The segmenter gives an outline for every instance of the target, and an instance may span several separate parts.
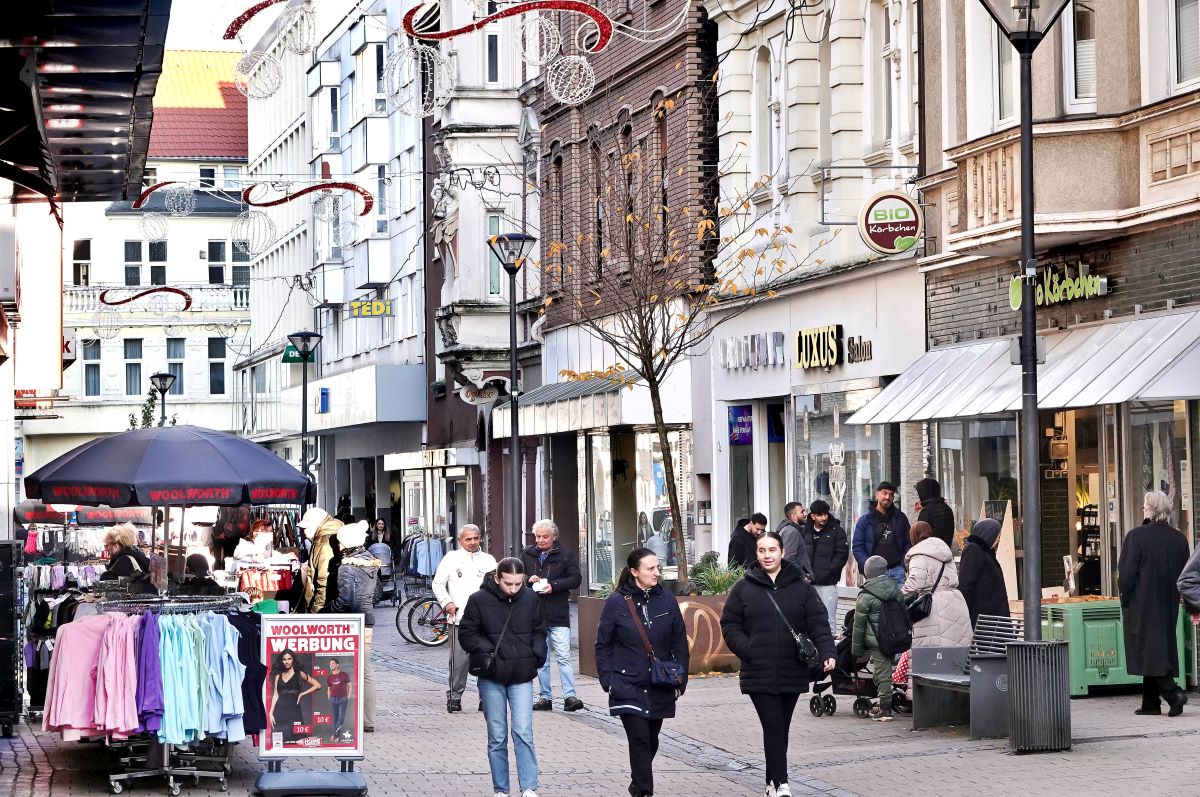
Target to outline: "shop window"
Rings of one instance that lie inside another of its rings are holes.
[[[729,445],[729,461],[731,494],[729,528],[732,530],[739,519],[746,518],[757,511],[754,506],[754,464],[753,449],[754,429],[752,404],[730,405],[727,410],[727,430]]]
[[[1186,402],[1174,401],[1132,404],[1129,410],[1129,434],[1126,450],[1126,527],[1123,532],[1142,522],[1140,514],[1145,492],[1160,491],[1167,495],[1172,503],[1172,523],[1178,526],[1182,524],[1182,508],[1181,462],[1187,459],[1186,436]]]
[[[671,515],[664,455],[657,432],[639,432],[636,436],[636,461],[632,463],[638,511],[634,544],[654,551],[664,569],[677,567],[677,541],[680,527]],[[681,509],[685,517],[690,517],[691,496],[689,491],[690,455],[690,433],[686,431],[670,431],[668,435],[675,483]],[[688,565],[695,563],[696,552],[694,524],[684,524],[685,547]]]
[[[937,476],[942,486],[943,496],[953,510],[959,531],[969,529],[985,509],[985,502],[1012,502],[1012,517],[1020,518],[1018,498],[1018,450],[1017,427],[1015,420],[1000,418],[983,418],[972,420],[943,421],[937,424],[938,455]],[[1015,546],[1020,547],[1019,531]]]
[[[580,445],[585,447],[586,452],[585,458],[586,470],[582,470],[586,488],[583,494],[588,498],[588,508],[585,516],[590,519],[588,531],[590,578],[593,585],[607,585],[615,579],[614,554],[615,532],[613,510],[613,465],[611,440],[607,433],[580,437]]]

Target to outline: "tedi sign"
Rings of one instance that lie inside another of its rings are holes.
[[[1090,273],[1090,267],[1080,262],[1076,267],[1076,273],[1073,277],[1070,272],[1070,266],[1064,265],[1056,269],[1048,269],[1042,272],[1036,284],[1036,306],[1044,307],[1107,295],[1109,291],[1107,278]],[[1023,304],[1022,281],[1021,276],[1014,276],[1010,282],[1009,291],[1009,301],[1011,309],[1019,310]]]

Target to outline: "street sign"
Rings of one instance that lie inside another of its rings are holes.
[[[286,364],[289,363],[299,364],[304,362],[299,353],[294,345],[289,343],[284,348],[282,356],[282,362]]]
[[[462,387],[459,391],[459,396],[465,403],[473,405],[480,405],[492,403],[499,397],[500,393],[499,388],[490,385],[482,388],[478,388]]]

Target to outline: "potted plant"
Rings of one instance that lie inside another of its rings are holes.
[[[743,575],[741,567],[728,568],[721,564],[716,553],[709,552],[689,570],[688,594],[675,595],[684,618],[690,650],[690,674],[738,671],[740,662],[725,646],[720,627],[720,619],[728,592]],[[593,592],[591,596],[578,598],[580,672],[596,677],[598,673],[595,662],[595,637],[604,601],[617,588],[614,581]]]

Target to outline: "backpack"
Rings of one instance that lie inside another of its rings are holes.
[[[913,626],[905,605],[898,599],[881,599],[881,606],[878,620],[875,624],[875,636],[880,652],[886,656],[894,656],[911,649],[913,640]],[[880,597],[867,590],[874,597]]]

